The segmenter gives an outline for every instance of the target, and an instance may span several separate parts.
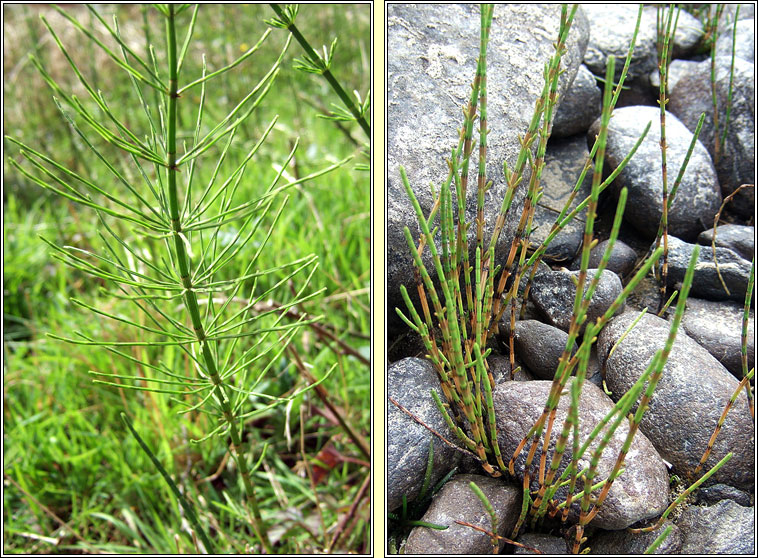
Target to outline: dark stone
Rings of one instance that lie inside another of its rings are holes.
[[[624,187],[628,187],[628,197],[623,219],[632,224],[637,230],[648,238],[655,238],[660,225],[663,187],[661,170],[660,133],[660,110],[654,107],[644,106],[633,106],[615,110],[608,129],[606,157],[605,162],[609,171],[615,170],[632,149],[648,122],[652,123],[645,138],[635,154],[613,182],[612,191],[617,192]],[[715,171],[709,155],[702,144],[696,143],[689,161],[676,197],[668,213],[668,233],[689,240],[694,240],[699,232],[711,226],[722,200]],[[691,142],[692,134],[673,114],[668,113],[666,120],[667,166],[669,170],[667,182],[670,191]],[[591,144],[599,131],[600,121],[596,120],[588,134]]]
[[[561,138],[585,133],[593,121],[600,116],[602,107],[601,100],[602,96],[601,91],[594,76],[585,65],[581,65],[574,80],[555,114],[551,138]]]
[[[712,250],[706,247],[702,247],[696,264],[691,291],[691,296],[713,300],[730,300],[744,301],[750,272],[751,264],[727,248],[716,247],[716,259],[718,263],[718,273],[715,264]],[[682,281],[694,250],[695,245],[684,242],[676,237],[670,236],[668,240],[668,283],[671,287]],[[729,292],[725,291],[718,274],[719,272]]]
[[[515,332],[515,347],[518,357],[537,378],[543,380],[552,380],[558,367],[559,361],[568,340],[568,334],[561,329],[533,320],[524,320],[516,323]],[[578,346],[574,342],[572,356],[576,351]]]
[[[681,554],[742,554],[755,555],[755,512],[753,507],[743,507],[730,500],[723,500],[710,507],[691,506],[685,509],[676,523],[682,532],[683,542],[681,550]]]
[[[479,47],[480,19],[478,6],[459,4],[390,4],[387,12],[388,76],[387,286],[387,308],[404,307],[398,286],[414,284],[413,262],[402,230],[407,226],[416,240],[419,235],[418,221],[401,181],[398,166],[403,165],[424,213],[428,215],[432,205],[430,182],[438,188],[445,182],[449,171],[446,162],[459,139],[458,131],[463,121],[461,107],[467,104],[475,73]],[[489,121],[487,177],[494,182],[487,194],[485,238],[489,240],[506,188],[503,172],[503,161],[513,168],[520,150],[519,135],[525,132],[543,86],[542,66],[554,52],[561,10],[557,5],[496,5],[488,52]],[[558,95],[562,98],[579,68],[589,35],[586,20],[580,11],[574,21],[561,67],[566,70],[559,80]],[[496,257],[500,258],[509,250],[523,206],[525,188],[519,188],[496,246]],[[466,218],[473,224],[476,212],[476,156],[472,157]],[[422,257],[432,276],[436,276],[428,248]],[[470,226],[472,257],[476,227]],[[529,184],[528,164],[522,184]],[[388,317],[391,322],[400,322],[391,312]]]
[[[716,158],[711,79],[711,63],[709,59],[695,66],[679,80],[672,92],[668,108],[689,130],[694,131],[701,114],[705,111],[706,115],[699,138],[710,154],[716,169],[723,196],[730,194],[743,184],[753,184],[755,161],[754,64],[736,57],[734,68],[734,81],[730,117],[725,145],[720,156]],[[716,86],[719,128],[719,136],[723,133],[723,126],[726,119],[726,109],[730,78],[731,57],[718,56],[716,60]],[[729,205],[734,212],[748,218],[754,211],[754,188],[745,188],[738,194]]]
[[[743,377],[741,353],[741,337],[744,306],[738,303],[729,301],[711,301],[693,298],[689,298],[686,303],[687,307],[682,322],[682,326],[688,335],[710,352],[716,358],[739,380]],[[748,370],[753,368],[755,360],[755,339],[754,314],[752,309],[749,314],[747,342]]]
[[[542,196],[536,207],[530,238],[531,249],[536,249],[548,236],[553,225],[568,201],[589,155],[586,143],[582,137],[552,140],[548,144],[541,179],[543,190]],[[544,256],[545,260],[551,262],[568,262],[573,259],[581,244],[585,226],[586,210],[578,213],[575,218],[564,227],[551,242]],[[584,180],[570,206],[570,210],[574,209],[590,194],[592,173],[587,173]]]
[[[574,298],[577,290],[576,284],[571,280],[579,277],[579,271],[556,271],[549,273],[541,274],[535,277],[529,296],[541,312],[547,317],[551,324],[563,330],[568,331],[572,315]],[[615,273],[605,270],[602,275],[590,303],[584,325],[593,322],[599,317],[603,315],[622,291],[621,281]],[[589,269],[587,273],[584,292],[585,294],[595,274],[596,270]],[[623,311],[623,304],[618,311]]]
[[[562,538],[557,536],[547,534],[525,533],[516,538],[518,542],[528,547],[536,549],[547,555],[557,555],[570,554],[566,541]],[[537,554],[531,550],[522,547],[514,546],[514,550],[513,554]]]
[[[470,486],[471,482],[475,482],[493,506],[498,521],[497,532],[500,536],[507,536],[516,524],[520,509],[522,492],[518,487],[503,480],[477,475],[458,474],[451,479],[434,498],[422,521],[434,524],[447,526],[447,530],[437,530],[424,527],[414,527],[406,542],[404,549],[404,554],[448,554],[463,555],[492,553],[492,541],[486,534],[463,525],[457,524],[456,519],[491,530],[491,520],[489,515],[478,497]],[[504,542],[500,541],[498,548],[502,549]]]
[[[625,276],[633,270],[637,259],[637,253],[630,247],[622,241],[617,240],[614,245],[609,258],[606,269],[615,273],[620,277]],[[608,240],[604,240],[591,249],[588,268],[597,268],[601,261],[608,244]],[[581,262],[581,254],[572,263],[571,270],[579,270]]]
[[[456,435],[449,429],[430,394],[430,390],[435,389],[443,402],[444,398],[436,371],[430,362],[422,359],[408,358],[392,364],[387,371],[388,402],[387,427],[387,509],[391,511],[401,506],[403,494],[410,503],[417,498],[422,487],[427,464],[430,441],[434,444],[433,486],[458,464],[462,454],[438,438],[391,402],[389,397],[395,400],[452,443],[457,443]]]
[[[751,261],[754,255],[755,245],[755,230],[754,226],[747,226],[732,224],[725,224],[717,226],[715,246],[730,249],[746,260]],[[710,247],[713,241],[714,229],[705,230],[698,236],[697,243],[703,245]]]
[[[637,521],[661,514],[667,506],[668,474],[665,465],[649,441],[639,431],[635,436],[625,462],[625,472],[614,481],[606,499],[590,524],[601,528],[622,529]],[[552,385],[549,381],[509,382],[498,385],[495,390],[494,399],[499,444],[506,463],[542,413]],[[601,390],[591,383],[585,383],[582,390],[578,412],[580,421],[579,431],[580,443],[587,439],[591,431],[612,409],[613,403]],[[628,424],[625,420],[614,433],[600,457],[597,472],[597,479],[605,478],[610,474],[628,432]],[[556,442],[568,413],[571,398],[567,395],[561,398],[558,405],[548,451],[547,463],[552,459]],[[530,471],[532,491],[538,489],[538,472],[543,442],[541,438]],[[516,476],[523,481],[526,456],[530,447],[528,443],[514,462]],[[572,443],[568,443],[558,469],[558,475],[570,464]],[[581,467],[588,466],[590,453],[599,446],[600,439],[596,438],[579,461]],[[578,520],[579,498],[575,496],[569,514],[569,523]],[[567,486],[556,491],[555,500],[564,501],[567,495]],[[572,378],[565,389],[571,390]]]
[[[701,487],[696,493],[698,503],[709,505],[713,505],[722,500],[731,500],[744,507],[754,506],[754,496],[746,492],[724,484],[716,484],[711,486]]]
[[[621,531],[600,531],[591,538],[587,544],[590,548],[589,554],[622,555],[633,555],[644,554],[645,550],[651,545],[667,526],[672,525],[672,531],[653,554],[678,554],[682,544],[682,536],[678,527],[670,521],[666,520],[660,528],[653,531],[638,533],[631,533],[625,530]]]
[[[739,383],[709,352],[694,341],[680,328],[652,398],[640,424],[640,428],[655,446],[661,456],[673,465],[674,473],[685,479],[693,473],[705,451],[709,440],[727,403],[735,392]],[[669,322],[650,314],[644,315],[609,357],[608,353],[637,317],[637,312],[628,312],[612,319],[598,336],[598,354],[605,369],[606,381],[615,401],[625,394],[644,372],[656,352],[664,346],[670,327]],[[734,452],[733,457],[712,477],[715,481],[746,489],[754,485],[755,442],[753,426],[748,408],[747,398],[743,389],[726,418],[713,447],[712,451],[700,474],[706,472],[729,452]]]

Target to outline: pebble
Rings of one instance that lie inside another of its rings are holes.
[[[673,472],[685,479],[692,473],[700,461],[725,406],[740,383],[707,351],[680,329],[649,406],[640,424],[640,428],[665,460],[673,465]],[[615,402],[628,391],[646,369],[655,352],[663,347],[670,328],[670,322],[647,313],[618,345],[612,355],[608,356],[611,349],[638,316],[633,312],[628,312],[612,319],[598,336],[598,354],[605,369],[606,381]],[[743,389],[725,420],[701,475],[731,451],[735,455],[711,478],[715,481],[746,489],[754,486],[755,442],[753,425],[747,405],[747,399]]]
[[[516,523],[520,509],[522,492],[518,487],[501,480],[480,475],[460,474],[449,480],[435,497],[421,520],[436,525],[446,526],[447,530],[438,530],[425,527],[414,527],[407,539],[404,549],[405,554],[453,554],[460,555],[493,553],[491,539],[486,534],[463,525],[457,524],[456,520],[465,521],[491,531],[492,527],[490,517],[481,501],[471,488],[469,483],[474,482],[482,491],[493,506],[498,521],[497,532],[500,536],[508,536]],[[505,542],[499,541],[499,549],[503,548]]]
[[[744,302],[750,272],[751,264],[728,248],[716,247],[716,259],[718,263],[718,272],[715,264],[712,250],[702,247],[695,268],[692,286],[690,292],[692,296],[712,300],[725,300],[729,299]],[[672,286],[682,281],[696,245],[685,242],[671,235],[668,239],[668,284]],[[729,292],[725,291],[719,277],[719,272]]]
[[[529,547],[537,549],[544,554],[551,555],[557,555],[570,554],[566,541],[560,537],[548,534],[532,533],[524,533],[517,538],[517,542]],[[516,546],[513,553],[516,554],[536,554],[531,550]]]
[[[682,544],[682,534],[678,527],[667,519],[658,530],[639,533],[631,533],[625,530],[608,531],[603,530],[592,536],[586,544],[590,549],[589,554],[594,555],[598,554],[611,555],[630,555],[643,554],[667,526],[672,526],[672,531],[653,554],[679,554]]]
[[[610,529],[621,529],[641,520],[659,515],[667,508],[668,474],[665,465],[651,443],[639,431],[633,441],[625,462],[625,473],[615,480],[603,505],[590,525]],[[506,462],[542,413],[552,382],[546,381],[508,382],[496,387],[494,397],[499,446]],[[614,405],[609,397],[593,384],[585,382],[580,399],[579,412],[580,421],[579,432],[580,440],[584,441],[595,426],[602,420]],[[597,479],[605,478],[610,474],[628,431],[628,425],[625,420],[614,433],[599,460]],[[547,457],[549,464],[561,428],[568,412],[571,397],[563,396],[559,402]],[[539,489],[536,471],[542,451],[542,440],[533,460],[531,490]],[[528,446],[515,461],[516,475],[522,482]],[[569,442],[559,467],[559,474],[568,466],[571,456],[571,446]],[[578,518],[578,500],[573,501],[568,521],[575,522]],[[589,453],[578,460],[581,468],[589,466]],[[557,490],[556,499],[565,500],[567,488]],[[599,442],[597,438],[590,446],[588,452],[593,452]],[[570,389],[571,381],[566,389]]]
[[[672,92],[668,108],[690,131],[694,131],[701,114],[705,111],[706,117],[698,140],[707,148],[714,163],[723,196],[727,196],[743,184],[753,184],[755,161],[754,64],[740,58],[735,58],[732,101],[725,148],[717,160],[715,152],[715,130],[713,122],[713,105],[711,81],[711,61],[706,60],[692,67],[677,83]],[[726,118],[726,108],[730,79],[731,57],[719,56],[716,60],[716,89],[719,111],[720,135]],[[740,216],[748,217],[754,213],[755,188],[747,188],[740,192],[729,205]],[[712,226],[712,218],[708,227]]]
[[[535,211],[530,239],[530,248],[535,249],[547,238],[555,222],[569,199],[589,155],[585,139],[579,135],[571,138],[553,140],[548,144],[542,176],[543,193]],[[586,209],[579,212],[573,220],[564,226],[552,241],[542,260],[548,262],[570,262],[578,251],[582,241],[585,225]],[[570,206],[569,211],[573,210],[590,194],[592,173],[588,172]]]
[[[445,443],[401,410],[388,399],[387,404],[387,506],[390,511],[397,509],[402,503],[402,496],[405,495],[409,504],[417,498],[423,485],[427,465],[430,440],[434,444],[433,486],[458,464],[462,454]],[[394,399],[449,441],[455,443],[457,439],[455,433],[449,429],[430,394],[433,388],[445,402],[437,374],[432,364],[425,359],[407,358],[391,364],[387,372],[388,396]]]
[[[552,131],[551,138],[562,138],[584,133],[596,118],[600,116],[602,107],[601,100],[602,94],[594,75],[583,63],[579,69],[574,80],[555,114]]]
[[[755,230],[754,226],[748,226],[732,224],[725,224],[717,226],[715,246],[730,249],[747,261],[751,261],[754,257],[755,245]],[[714,229],[712,228],[702,232],[698,237],[697,243],[702,245],[711,246],[714,234]]]
[[[682,533],[683,542],[681,550],[681,554],[738,554],[755,555],[755,512],[754,507],[744,507],[730,500],[723,500],[712,506],[708,507],[692,506],[684,510],[677,523]]]
[[[605,165],[609,170],[615,170],[632,149],[648,123],[653,122],[639,149],[613,182],[615,192],[624,187],[628,188],[628,196],[623,219],[633,225],[642,235],[652,239],[656,237],[662,213],[662,200],[663,184],[660,166],[660,109],[648,106],[630,106],[615,110],[608,129]],[[694,240],[700,232],[711,226],[722,201],[718,180],[710,156],[702,143],[696,143],[690,158],[676,197],[668,213],[668,233],[687,240]],[[691,142],[692,134],[678,118],[669,112],[666,119],[667,165],[669,170],[667,182],[670,191]],[[588,138],[592,143],[599,132],[600,119],[593,123],[588,133]]]
[[[577,288],[572,279],[578,278],[580,271],[554,271],[535,276],[532,287],[529,294],[530,298],[551,324],[567,332],[570,325],[574,300]],[[586,323],[594,322],[597,318],[603,315],[622,291],[622,285],[618,275],[606,269],[601,276],[588,308]],[[596,270],[587,270],[587,277],[585,281],[585,292],[595,274]],[[621,305],[619,312],[624,311]]]
[[[629,246],[618,239],[614,244],[607,264],[606,269],[615,273],[620,277],[623,277],[631,272],[634,268],[637,258],[637,253]],[[603,240],[591,249],[588,268],[597,268],[600,263],[608,245],[608,240]],[[579,270],[581,263],[581,255],[578,255],[572,263],[571,270]]]
[[[726,301],[709,301],[690,297],[686,302],[686,309],[682,323],[685,332],[702,346],[720,362],[739,380],[743,377],[741,353],[741,337],[744,306],[736,302]],[[749,312],[747,341],[748,371],[755,365],[755,342],[754,311]]]

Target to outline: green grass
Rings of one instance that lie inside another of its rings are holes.
[[[72,338],[76,330],[106,341],[134,340],[133,327],[91,314],[68,302],[72,296],[94,307],[144,323],[130,301],[106,295],[101,280],[56,262],[39,235],[60,246],[71,245],[102,253],[101,226],[92,210],[46,192],[5,162],[4,206],[4,471],[4,552],[62,553],[77,549],[88,551],[175,553],[197,551],[193,533],[177,499],[118,416],[125,410],[137,431],[194,506],[218,552],[251,552],[260,548],[244,506],[244,488],[223,439],[195,445],[189,440],[203,437],[213,423],[204,413],[176,414],[181,408],[164,393],[127,390],[93,383],[89,370],[128,376],[146,372],[98,347],[67,344],[45,336],[45,332]],[[224,177],[237,167],[276,113],[279,120],[239,184],[238,197],[243,200],[259,196],[299,136],[296,160],[285,172],[302,177],[353,154],[357,157],[347,166],[296,187],[256,267],[270,269],[315,253],[320,260],[306,293],[326,292],[297,308],[297,312],[324,316],[319,325],[339,338],[341,345],[306,327],[291,343],[314,377],[320,378],[336,364],[324,387],[330,402],[361,437],[370,437],[369,331],[370,235],[369,173],[359,168],[365,136],[355,123],[336,123],[317,117],[337,103],[327,84],[317,76],[294,71],[292,60],[303,53],[294,42],[262,110],[240,126],[219,176]],[[315,392],[307,392],[285,405],[244,421],[244,432],[255,464],[265,443],[270,445],[253,477],[271,542],[277,552],[368,551],[369,507],[365,494],[352,517],[348,513],[369,471],[364,457]],[[5,132],[122,196],[125,192],[59,114],[49,88],[26,56],[33,52],[63,91],[72,92],[89,108],[93,106],[37,15],[42,12],[92,85],[101,90],[113,111],[133,129],[145,133],[149,128],[125,74],[49,6],[5,6]],[[358,90],[365,97],[369,81],[369,6],[302,7],[296,24],[315,48],[340,36],[333,71],[347,91]],[[209,72],[232,62],[257,41],[273,13],[268,6],[203,5],[182,74],[200,77],[203,52]],[[205,122],[218,121],[237,104],[275,60],[289,33],[275,28],[260,52],[207,85]],[[131,4],[116,7],[121,31],[134,49],[144,53],[145,29],[155,47],[158,68],[165,68],[165,43],[160,15]],[[285,352],[256,391],[286,397],[310,384]],[[161,360],[190,371],[191,365],[176,347],[152,346],[126,348],[135,359],[153,362]],[[194,88],[178,104],[178,145],[191,142],[200,89]],[[327,445],[349,459],[336,464],[317,485],[306,474],[319,464],[317,456]],[[257,247],[253,237],[221,276],[240,276]],[[160,243],[135,236],[122,222],[107,222],[142,251],[153,252]],[[68,6],[65,10],[104,41],[96,21],[82,6]],[[212,155],[195,169],[198,184],[210,181],[216,158]],[[110,161],[125,159],[118,150],[101,142],[96,145]],[[280,270],[261,280],[271,286],[286,275]],[[17,148],[6,140],[6,153],[21,164]],[[100,14],[110,25],[113,6],[102,6]],[[190,11],[179,20],[181,46]],[[262,228],[272,225],[273,213],[265,217]],[[140,182],[133,168],[129,181]],[[224,139],[210,152],[219,154]]]

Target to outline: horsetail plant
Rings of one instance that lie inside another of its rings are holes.
[[[313,254],[265,270],[258,262],[284,213],[288,198],[285,191],[344,165],[348,158],[301,178],[280,185],[281,179],[297,148],[297,143],[253,199],[239,201],[239,187],[250,165],[278,122],[275,116],[260,131],[259,138],[239,156],[231,147],[233,140],[272,89],[291,38],[251,91],[225,116],[210,126],[204,123],[207,83],[253,56],[270,35],[270,29],[237,60],[218,70],[208,73],[204,60],[200,77],[187,77],[183,69],[197,20],[198,6],[193,9],[182,42],[177,22],[190,5],[155,5],[165,24],[166,51],[162,68],[151,44],[146,58],[135,52],[121,34],[116,17],[111,27],[92,6],[89,11],[104,27],[117,48],[111,48],[63,10],[57,10],[127,75],[143,113],[126,117],[89,83],[51,26],[41,18],[90,99],[82,100],[64,91],[36,58],[32,60],[54,93],[56,104],[72,129],[108,171],[111,186],[101,178],[89,178],[10,136],[32,170],[10,157],[9,163],[37,185],[94,210],[101,225],[102,252],[45,241],[54,251],[54,257],[116,288],[108,294],[131,301],[140,311],[139,319],[73,299],[74,304],[96,315],[133,327],[139,335],[130,341],[95,340],[86,332],[74,332],[73,338],[50,333],[51,338],[76,344],[98,346],[134,364],[134,375],[120,375],[92,369],[95,382],[152,394],[165,394],[186,413],[210,419],[209,431],[196,442],[224,436],[245,490],[250,524],[263,552],[274,551],[249,463],[254,452],[244,431],[246,422],[316,386],[329,375],[284,398],[264,393],[265,379],[303,326],[319,319],[301,314],[297,320],[287,320],[289,310],[318,296],[323,291],[309,292],[308,285],[318,265]],[[213,151],[218,155],[207,183],[201,183],[199,168]],[[180,125],[179,116],[197,108],[194,128],[187,133]],[[243,274],[229,273],[231,261],[247,260]],[[193,523],[208,552],[212,547],[196,518]],[[112,149],[96,144],[98,137],[127,157],[111,158]],[[263,300],[275,296],[283,302],[260,309]],[[199,90],[199,103],[193,103],[187,92]],[[263,405],[249,406],[253,398],[268,400]],[[162,354],[154,349],[177,349]]]

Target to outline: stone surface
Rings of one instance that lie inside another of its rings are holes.
[[[531,299],[551,324],[565,331],[569,329],[572,313],[573,303],[577,288],[571,278],[578,278],[579,271],[556,271],[535,276],[529,295]],[[622,290],[621,281],[615,273],[605,270],[602,275],[590,303],[585,324],[592,322],[605,313]],[[596,270],[588,270],[584,293],[595,275]],[[619,312],[624,311],[621,305]]]
[[[748,226],[732,224],[722,224],[716,230],[716,246],[730,249],[747,261],[751,261],[754,255],[755,245],[755,230],[754,226]],[[710,246],[713,241],[714,228],[701,232],[697,240],[698,244]]]
[[[438,482],[459,462],[462,454],[446,444],[388,400],[387,429],[387,509],[392,511],[401,505],[403,494],[410,503],[417,498],[422,487],[427,464],[430,439],[434,445],[434,459],[432,485]],[[388,396],[394,399],[436,431],[453,443],[458,439],[448,427],[430,395],[430,390],[434,389],[444,401],[436,371],[431,363],[422,359],[406,358],[391,365],[387,372]]]
[[[736,33],[736,39],[734,42],[734,52],[735,56],[753,64],[755,53],[755,21],[752,19],[742,19],[737,22]],[[731,26],[727,32],[720,34],[716,44],[716,56],[731,57],[733,45],[733,30]]]
[[[544,554],[551,555],[555,555],[570,554],[569,549],[564,539],[555,535],[532,533],[524,533],[518,537],[517,542],[529,547],[539,550]],[[531,550],[515,546],[512,554],[536,554]]]
[[[404,167],[424,213],[428,215],[432,204],[429,182],[439,188],[448,176],[447,160],[459,139],[458,131],[463,121],[461,109],[468,101],[478,56],[480,20],[478,6],[465,4],[391,4],[387,13],[388,75],[387,276],[387,301],[389,309],[403,304],[398,285],[414,283],[413,264],[403,231],[406,225],[416,240],[419,234],[419,223],[400,179],[399,165]],[[488,156],[487,175],[494,183],[486,195],[485,237],[489,238],[506,189],[503,173],[503,161],[513,168],[520,148],[518,136],[526,131],[543,86],[542,68],[554,52],[561,12],[559,5],[496,5],[488,52]],[[562,66],[566,71],[559,80],[558,94],[562,97],[579,69],[589,31],[583,14],[578,12],[571,30]],[[508,250],[520,215],[525,188],[519,188],[496,248],[498,257]],[[471,187],[467,207],[467,219],[473,223],[476,210],[475,187]],[[476,184],[476,164],[472,164],[469,184]],[[429,250],[424,253],[425,265],[433,272]],[[473,225],[469,230],[473,240],[477,228]],[[529,172],[523,177],[523,184],[528,184]],[[392,313],[389,321],[399,322]]]
[[[692,473],[700,461],[725,406],[740,384],[710,353],[693,340],[680,328],[653,396],[640,424],[640,428],[655,446],[661,456],[673,465],[673,472],[683,478]],[[654,315],[646,314],[616,347],[612,355],[608,357],[610,351],[637,316],[637,312],[628,312],[612,319],[598,336],[598,354],[605,371],[607,384],[615,401],[625,394],[643,373],[656,352],[664,346],[670,327],[669,322]],[[711,478],[715,481],[746,489],[754,486],[755,443],[753,426],[747,406],[747,399],[743,389],[727,416],[701,473],[706,472],[729,452],[734,452],[733,457]]]
[[[699,139],[709,152],[714,162],[723,196],[733,193],[741,184],[753,184],[755,160],[754,67],[751,62],[735,58],[733,91],[730,116],[725,146],[720,157],[716,158],[712,92],[710,80],[711,66],[710,60],[701,62],[680,79],[672,91],[668,108],[689,130],[694,131],[702,112],[706,115]],[[716,57],[716,86],[719,128],[721,135],[726,117],[726,109],[730,77],[731,57]],[[729,206],[744,217],[752,214],[754,205],[754,188],[747,188],[738,194]]]
[[[645,550],[651,545],[667,526],[672,525],[672,531],[653,554],[678,554],[682,544],[682,536],[678,527],[670,521],[666,520],[660,528],[654,531],[639,533],[631,533],[625,530],[619,531],[602,531],[591,537],[586,546],[590,547],[590,554],[621,555],[633,555],[644,554]]]
[[[600,116],[602,107],[601,102],[602,94],[594,76],[585,65],[581,65],[574,80],[555,114],[551,138],[560,138],[585,133],[593,121]]]
[[[625,461],[625,472],[614,481],[606,499],[590,525],[610,529],[622,529],[637,521],[659,515],[667,507],[668,474],[664,463],[649,441],[639,431],[633,441]],[[499,444],[505,460],[512,456],[518,445],[542,413],[552,382],[546,381],[508,382],[496,386],[494,398]],[[612,409],[613,403],[601,390],[591,383],[584,383],[579,406],[579,429],[580,443],[587,439],[591,431]],[[628,431],[628,424],[625,420],[614,433],[600,458],[597,471],[597,479],[606,478],[611,472]],[[549,462],[553,454],[556,441],[568,412],[571,397],[563,396],[559,401],[547,456]],[[538,488],[537,472],[539,465],[543,441],[541,440],[532,464],[531,486],[533,490]],[[528,445],[515,460],[516,477],[523,479],[526,457],[529,450]],[[600,440],[596,438],[579,461],[580,468],[588,467],[590,454],[598,445]],[[571,446],[569,442],[558,469],[559,475],[568,465],[571,458]],[[577,520],[579,507],[576,498],[571,506],[568,522]],[[559,501],[565,500],[567,487],[557,490],[556,496]],[[573,378],[565,387],[569,391]]]
[[[701,487],[696,493],[698,503],[709,505],[713,505],[722,500],[731,500],[744,507],[754,506],[754,495],[725,484],[714,484],[716,485]]]
[[[535,250],[547,237],[553,225],[568,201],[589,155],[585,139],[581,137],[552,140],[548,143],[541,179],[543,193],[535,211],[532,232],[530,236],[530,247]],[[579,249],[583,237],[586,215],[585,210],[578,213],[576,217],[563,228],[551,242],[543,259],[550,262],[568,262],[572,260]],[[588,172],[570,206],[571,211],[590,194],[592,173]]]
[[[463,474],[454,476],[435,496],[422,521],[447,526],[447,530],[437,530],[424,527],[415,527],[409,535],[404,548],[405,554],[450,554],[463,555],[492,553],[491,539],[484,533],[463,525],[457,524],[456,519],[491,530],[490,517],[483,505],[469,485],[474,481],[486,496],[494,508],[498,523],[497,534],[506,537],[515,525],[519,514],[521,501],[521,489],[501,479],[495,479],[484,476]],[[504,544],[501,540],[499,544],[501,550]]]
[[[617,59],[615,78],[620,78],[624,60],[636,26],[639,6],[622,4],[583,4],[582,8],[586,13],[590,26],[590,39],[585,55],[584,62],[595,75],[604,76],[607,57],[613,54]],[[628,81],[635,81],[647,75],[657,67],[656,34],[656,8],[648,7],[643,10],[643,16],[637,36],[635,47],[628,72]],[[702,34],[702,28],[697,19],[682,11],[674,38],[674,50],[680,55],[690,51],[697,45]]]
[[[616,178],[612,186],[612,191],[617,192],[623,187],[629,188],[624,220],[630,223],[641,233],[649,238],[655,238],[660,224],[663,187],[661,169],[660,134],[660,110],[649,106],[630,106],[615,110],[608,129],[607,146],[605,163],[610,171],[616,169],[642,134],[646,125],[651,122],[649,131],[634,156]],[[686,169],[676,197],[668,213],[668,233],[687,240],[694,240],[699,232],[712,226],[713,219],[720,206],[722,199],[716,174],[708,152],[701,143],[696,143]],[[691,143],[692,134],[673,114],[667,112],[666,127],[668,183],[670,189]],[[598,120],[591,126],[588,136],[593,143],[601,122]]]
[[[706,349],[717,359],[738,379],[742,379],[741,346],[741,336],[744,305],[736,302],[726,301],[711,301],[693,298],[689,298],[686,303],[687,307],[682,322],[682,326],[688,335]],[[751,309],[748,320],[747,350],[748,360],[748,370],[754,367],[755,359],[755,330],[754,313]]]
[[[702,246],[696,265],[691,291],[691,296],[715,300],[730,300],[744,301],[748,282],[751,264],[727,248],[716,248],[716,259],[718,263],[718,273],[715,264],[712,250]],[[671,286],[682,281],[692,256],[695,245],[685,242],[671,235],[668,240],[668,281]],[[725,291],[719,278],[719,272],[729,292]]]
[[[723,500],[713,506],[707,507],[692,506],[684,510],[677,524],[682,533],[683,541],[681,554],[742,554],[755,555],[755,512],[753,507],[743,507],[730,500]]]
[[[614,245],[609,258],[606,269],[615,273],[621,278],[633,270],[637,259],[637,253],[629,246],[618,239]],[[608,244],[608,240],[604,240],[591,249],[588,268],[597,268],[601,261]],[[579,270],[581,262],[581,254],[579,254],[572,263],[571,270]]]
[[[671,92],[680,79],[690,71],[692,66],[696,65],[700,62],[695,61],[675,59],[670,63],[667,76],[667,93]],[[659,71],[656,69],[649,74],[650,85],[657,97],[659,95],[660,79]]]
[[[524,320],[516,323],[515,332],[515,349],[519,358],[538,379],[545,380],[552,380],[558,367],[559,360],[565,348],[568,338],[568,334],[562,330],[535,320]],[[572,354],[576,352],[577,346],[574,342]]]

